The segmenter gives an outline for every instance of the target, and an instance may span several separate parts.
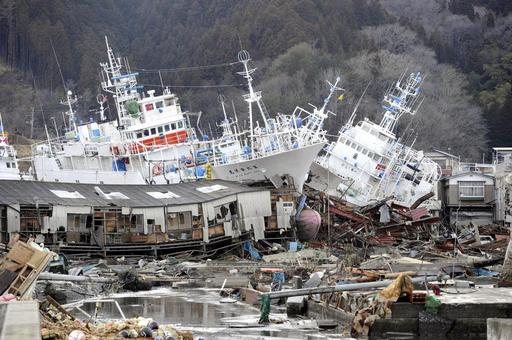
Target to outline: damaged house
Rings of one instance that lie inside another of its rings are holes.
[[[164,185],[98,185],[0,180],[0,236],[2,242],[6,243],[14,232],[24,237],[32,237],[64,252],[133,253],[169,253],[191,249],[213,248],[239,240],[252,237],[256,240],[265,238],[266,228],[287,228],[293,212],[287,212],[288,216],[277,216],[277,220],[285,222],[269,227],[272,213],[271,194],[268,189],[244,186],[236,183],[216,180]]]
[[[474,225],[481,225],[490,224],[494,222],[495,200],[494,177],[490,175],[477,172],[468,171],[470,172],[462,172],[455,175],[444,177],[441,183],[441,192],[445,219],[449,219],[450,224],[467,225],[471,223]]]

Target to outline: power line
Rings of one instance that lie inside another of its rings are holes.
[[[134,68],[131,69],[144,73],[149,73],[170,72],[176,72],[187,71],[200,70],[219,67],[232,66],[238,63],[241,63],[238,61],[234,61],[236,62],[232,62],[216,64],[197,66],[183,67],[179,68],[157,69]]]
[[[245,85],[243,84],[221,84],[219,85],[164,85],[164,87],[175,88],[217,88],[236,87],[240,87]],[[141,85],[149,87],[162,87],[162,84],[141,84]]]

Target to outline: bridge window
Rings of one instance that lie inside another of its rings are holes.
[[[158,127],[158,132],[159,134],[163,133],[163,127],[161,126]]]
[[[149,136],[149,130],[145,129],[147,130],[144,130],[144,136]]]
[[[169,132],[170,131],[170,127],[168,124],[164,126],[165,130],[165,132]]]
[[[156,134],[156,128],[151,128],[151,134],[154,135]]]
[[[153,103],[149,103],[145,105],[145,110],[147,111],[151,111],[155,108],[154,107]]]
[[[171,130],[176,130],[176,124],[175,123],[171,123]]]
[[[137,138],[142,138],[143,136],[142,132],[137,132],[136,135]]]
[[[160,101],[155,103],[156,105],[157,110],[158,108],[162,108],[164,106],[163,101]]]

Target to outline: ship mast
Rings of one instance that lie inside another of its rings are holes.
[[[138,86],[136,77],[139,73],[129,73],[123,74],[121,71],[123,67],[121,60],[121,58],[116,58],[111,47],[109,46],[107,37],[105,35],[105,41],[107,49],[108,63],[99,63],[103,70],[101,86],[104,91],[112,94],[114,98],[119,122],[119,129],[124,129],[125,125],[132,125],[133,118],[130,116],[125,107],[125,103],[129,101],[138,99],[138,95],[137,90],[142,86]]]
[[[59,102],[63,105],[67,105],[68,106],[68,110],[65,114],[69,117],[68,119],[69,123],[68,124],[70,131],[77,132],[77,128],[76,121],[75,113],[72,106],[74,104],[78,101],[76,94],[73,98],[73,94],[71,90],[68,90],[66,94],[66,101],[63,101]]]
[[[405,72],[396,83],[394,87],[392,88],[385,94],[383,107],[385,111],[380,126],[388,132],[393,133],[393,131],[399,118],[405,113],[412,115],[414,115],[421,104],[418,100],[420,92],[420,86],[423,80],[421,75],[419,72],[415,74],[412,72],[404,83]]]
[[[328,105],[335,91],[340,90],[344,91],[345,90],[337,86],[340,80],[340,77],[337,77],[335,82],[333,85],[331,82],[327,81],[330,87],[330,90],[328,95],[324,100],[322,107],[318,109],[312,105],[314,108],[312,116],[308,119],[308,129],[312,131],[316,134],[320,133],[323,127],[323,124],[329,113],[334,114],[329,111],[326,112],[327,105]]]
[[[266,111],[263,104],[262,100],[261,91],[254,91],[252,84],[253,79],[251,75],[257,68],[250,69],[248,64],[251,59],[249,52],[245,50],[241,50],[238,54],[238,61],[244,65],[244,70],[237,73],[247,79],[248,89],[250,93],[243,95],[243,99],[248,103],[249,110],[250,132],[251,158],[253,155],[254,129],[252,104],[256,103],[261,115],[265,125],[265,131],[268,132],[269,130]]]

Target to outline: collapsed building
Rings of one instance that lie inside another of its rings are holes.
[[[270,190],[262,187],[251,187],[232,182],[216,180],[164,185],[99,185],[18,181],[0,181],[0,240],[6,244],[14,232],[26,238],[33,237],[38,242],[67,253],[80,252],[112,254],[126,252],[157,254],[193,249],[202,250],[250,238],[258,240],[289,229],[294,206],[291,196],[272,194]]]

